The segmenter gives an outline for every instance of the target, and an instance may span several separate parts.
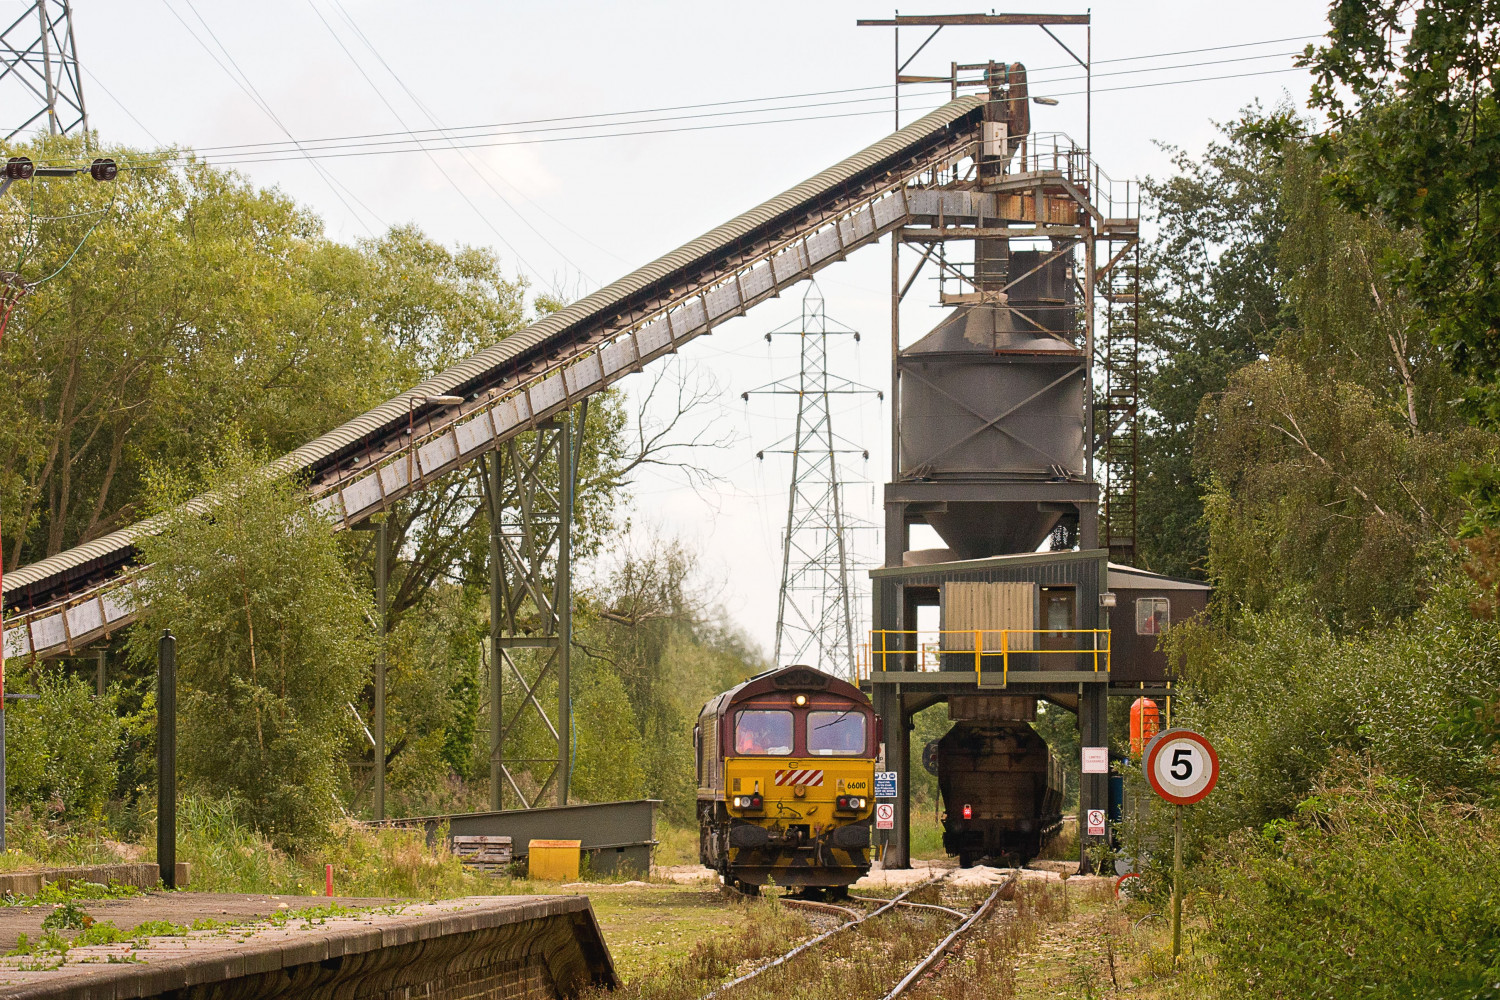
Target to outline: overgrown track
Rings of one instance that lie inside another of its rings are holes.
[[[925,881],[888,900],[881,900],[882,905],[867,913],[856,917],[830,930],[817,935],[777,957],[722,985],[704,995],[703,1000],[709,1000],[772,969],[784,964],[837,934],[897,908],[907,897],[920,890],[939,883],[948,876],[946,872],[943,876]],[[841,915],[851,912],[841,907],[807,901],[783,900],[783,903],[792,903],[824,911],[839,911]]]
[[[947,952],[961,937],[980,922],[993,904],[1008,889],[1013,889],[1019,876],[1013,874],[1007,881],[998,887],[978,906],[971,913],[964,916],[963,922],[942,941],[889,992],[882,1000],[894,1000],[922,978]],[[945,910],[950,913],[958,912],[944,907],[927,907]]]

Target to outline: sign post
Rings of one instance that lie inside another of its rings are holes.
[[[1217,782],[1219,766],[1216,752],[1207,739],[1198,733],[1184,729],[1170,729],[1160,733],[1147,745],[1144,758],[1144,771],[1155,793],[1175,807],[1174,822],[1173,917],[1173,961],[1180,957],[1181,943],[1183,807],[1197,803],[1207,796]]]

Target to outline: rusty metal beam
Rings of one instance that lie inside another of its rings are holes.
[[[1089,14],[1068,15],[1012,13],[1008,14],[906,15],[899,15],[891,19],[859,19],[856,26],[896,27],[911,26],[984,26],[988,25],[1013,26],[1087,25],[1091,23]]]

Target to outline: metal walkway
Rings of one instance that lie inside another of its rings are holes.
[[[271,468],[306,475],[317,504],[340,527],[348,527],[538,424],[836,261],[903,225],[995,219],[997,194],[935,188],[951,179],[944,172],[975,154],[985,99],[960,98],[791,189],[282,457]],[[164,521],[152,518],[4,575],[4,640],[6,657],[50,657],[70,654],[131,622],[136,609],[137,539],[159,531]],[[462,395],[464,403],[447,407],[419,402],[432,395]],[[414,441],[407,432],[409,400],[418,400]],[[204,497],[192,504],[206,512],[214,501]]]

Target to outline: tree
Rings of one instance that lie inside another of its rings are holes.
[[[1382,263],[1421,310],[1423,326],[1451,355],[1460,372],[1475,379],[1466,396],[1470,413],[1488,426],[1500,426],[1500,115],[1494,90],[1500,69],[1500,3],[1490,0],[1339,0],[1330,8],[1330,30],[1323,46],[1309,46],[1304,61],[1316,75],[1311,104],[1329,114],[1331,128],[1316,144],[1329,168],[1329,187],[1347,208],[1416,232],[1418,253],[1387,255]]]
[[[1457,528],[1462,508],[1449,483],[1452,471],[1493,444],[1488,434],[1462,427],[1450,432],[1414,430],[1363,384],[1307,371],[1285,358],[1275,357],[1241,368],[1221,395],[1205,406],[1196,460],[1209,489],[1205,503],[1213,578],[1223,601],[1263,610],[1294,602],[1339,627],[1361,626],[1412,613],[1419,606],[1432,578],[1433,561],[1446,555],[1445,541]]]
[[[130,654],[142,667],[155,661],[158,637],[168,628],[176,635],[180,710],[179,763],[186,786],[212,796],[234,798],[245,819],[285,848],[322,837],[337,806],[347,742],[354,727],[347,707],[363,685],[372,653],[370,602],[351,581],[328,523],[315,512],[296,482],[263,474],[259,457],[233,445],[218,456],[200,482],[163,478],[154,485],[154,504],[167,521],[164,532],[139,542],[147,569],[142,586],[145,608],[130,637]],[[184,501],[205,485],[216,492],[221,504],[209,513]]]
[[[409,225],[349,247],[326,238],[319,219],[277,190],[256,189],[242,177],[189,158],[181,167],[131,169],[109,185],[33,180],[12,189],[0,203],[0,269],[15,269],[34,286],[6,330],[0,375],[0,502],[5,508],[6,563],[18,566],[107,533],[140,517],[149,466],[188,474],[210,454],[211,444],[234,432],[249,446],[273,456],[291,450],[464,356],[497,342],[524,324],[524,283],[505,278],[488,250],[442,247]],[[83,140],[58,137],[13,150],[43,162],[84,158]],[[167,154],[112,148],[102,151],[124,162],[149,163]]]
[[[1142,348],[1148,364],[1142,387],[1144,410],[1139,497],[1139,553],[1144,567],[1174,575],[1201,577],[1207,572],[1207,538],[1201,499],[1206,487],[1193,470],[1193,428],[1204,398],[1224,389],[1232,373],[1273,347],[1281,335],[1285,309],[1276,279],[1278,246],[1284,226],[1277,163],[1280,148],[1263,140],[1257,129],[1268,117],[1252,107],[1197,159],[1173,149],[1174,177],[1146,182],[1145,191],[1159,228],[1159,238],[1147,254],[1142,308]]]

